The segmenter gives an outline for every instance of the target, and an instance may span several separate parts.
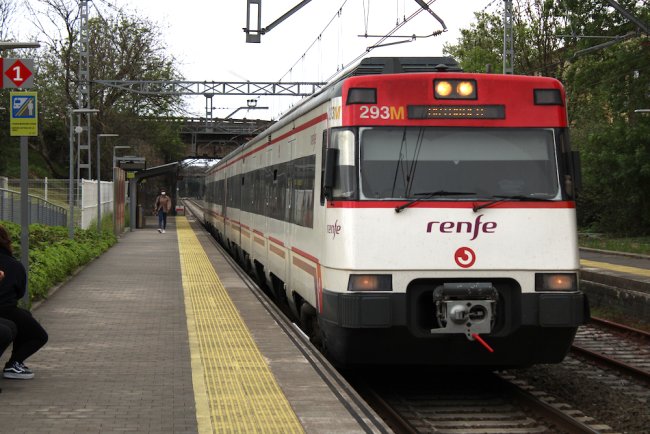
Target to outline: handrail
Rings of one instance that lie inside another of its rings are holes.
[[[54,226],[66,226],[67,222],[67,209],[34,195],[28,194],[29,218],[29,224],[36,223]],[[10,221],[17,224],[21,222],[21,212],[20,199],[21,193],[8,189],[0,188],[0,220]]]

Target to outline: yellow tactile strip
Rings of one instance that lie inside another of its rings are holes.
[[[248,329],[228,295],[204,250],[185,217],[177,216],[176,221],[191,354],[198,427],[200,433],[212,432],[241,433],[257,432],[262,433],[304,433],[303,428],[254,342]]]
[[[607,263],[595,261],[585,260],[580,260],[581,265],[587,267],[599,268],[604,269],[625,273],[633,274],[642,276],[646,277],[650,277],[650,270],[627,266]]]

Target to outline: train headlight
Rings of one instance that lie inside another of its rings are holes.
[[[474,91],[474,86],[472,82],[468,81],[460,81],[456,87],[457,92],[460,96],[467,97],[472,95]]]
[[[477,82],[473,79],[467,79],[463,80],[459,79],[434,79],[434,95],[436,99],[443,100],[473,100],[477,99]]]
[[[362,275],[350,275],[347,290],[350,291],[392,291],[392,275],[386,275],[360,274]]]
[[[436,81],[435,86],[435,93],[437,97],[449,97],[453,91],[453,87],[449,81]]]
[[[578,281],[576,273],[536,273],[535,278],[535,291],[578,291]]]

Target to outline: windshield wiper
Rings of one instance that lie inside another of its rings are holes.
[[[526,201],[552,201],[552,199],[546,198],[537,197],[529,195],[495,195],[491,197],[495,198],[494,199],[482,204],[474,204],[473,211],[476,212],[481,209],[489,207],[497,203],[502,202],[509,200]]]
[[[451,191],[439,190],[440,191],[415,193],[414,196],[421,196],[417,198],[410,201],[395,208],[395,211],[398,213],[416,203],[422,200],[425,200],[435,196],[444,196],[467,195],[473,195],[477,193],[471,192],[455,192]]]

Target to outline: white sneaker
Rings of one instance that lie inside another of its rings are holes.
[[[165,233],[165,230],[163,228],[162,233]]]
[[[157,229],[159,233],[162,233],[163,232],[161,228],[159,228]]]

